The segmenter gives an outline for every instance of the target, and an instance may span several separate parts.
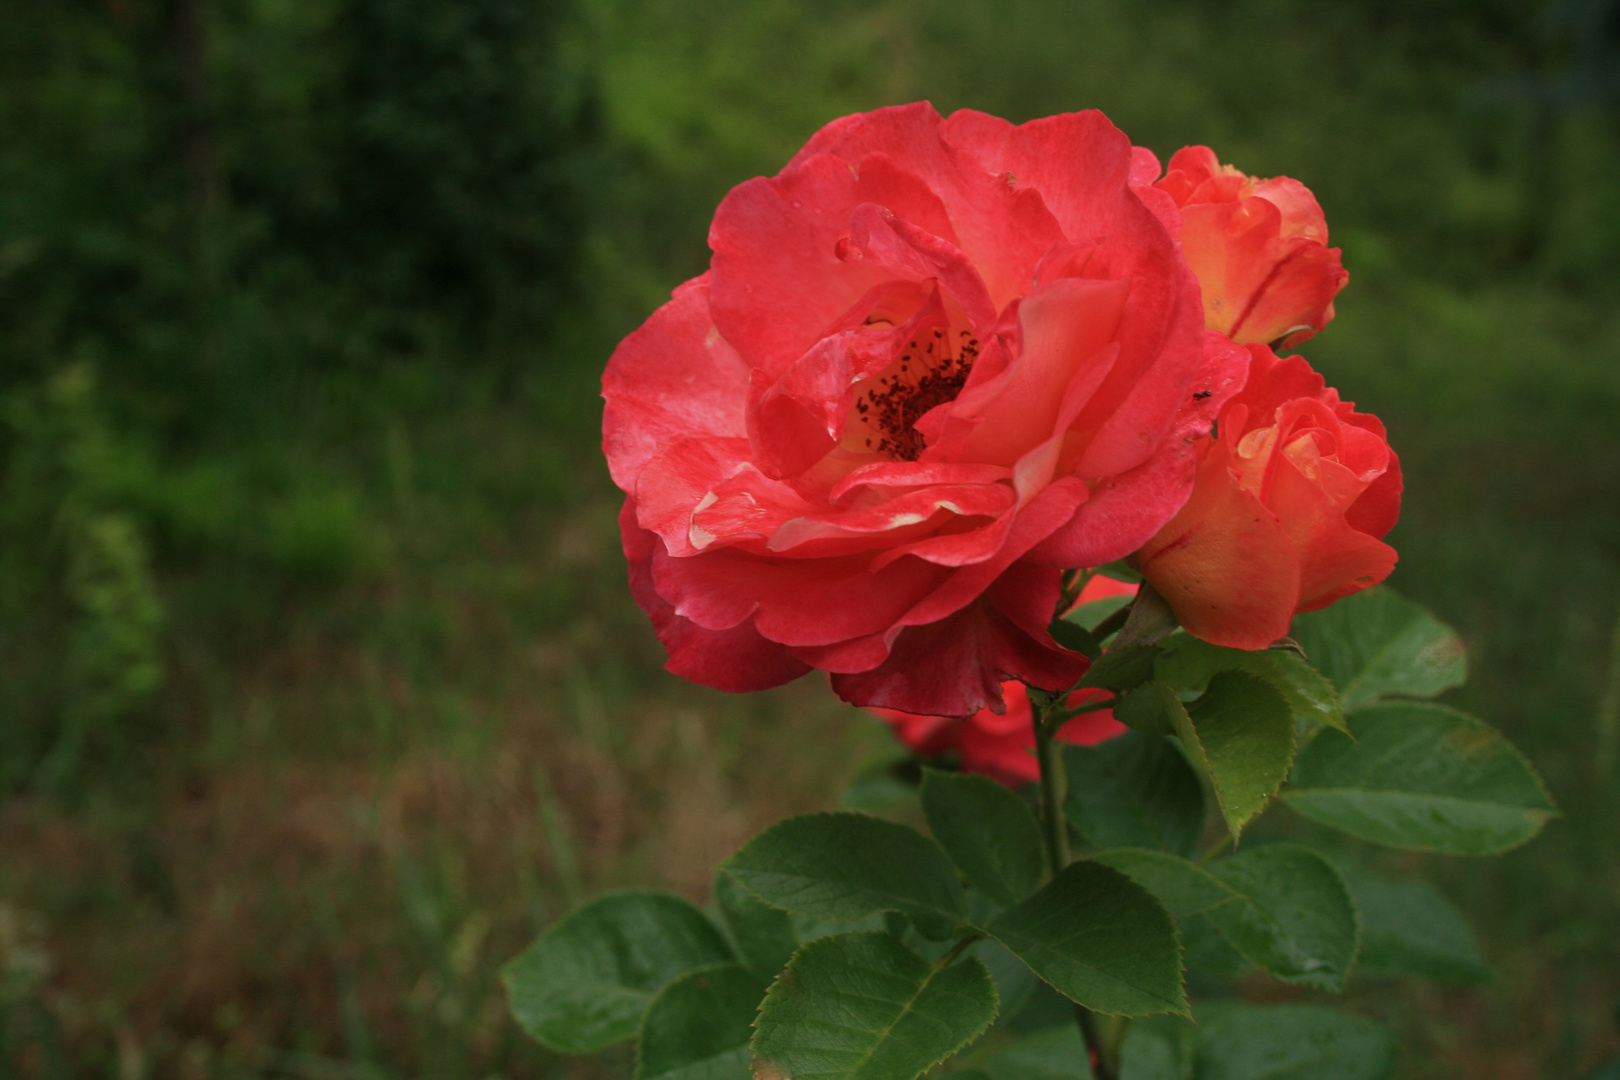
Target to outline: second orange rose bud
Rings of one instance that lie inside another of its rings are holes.
[[[1395,566],[1396,552],[1381,540],[1398,518],[1402,484],[1399,462],[1377,417],[1357,413],[1299,356],[1280,358],[1265,345],[1249,345],[1250,369],[1246,387],[1221,409],[1214,433],[1200,440],[1198,469],[1189,502],[1137,553],[1141,571],[1190,633],[1214,644],[1260,650],[1286,634],[1294,613],[1313,610],[1384,580]]]
[[[1180,210],[1182,253],[1201,285],[1206,328],[1220,332],[1240,344],[1266,344],[1290,349],[1319,332],[1334,316],[1333,299],[1348,279],[1337,248],[1327,248],[1328,232],[1322,209],[1308,187],[1288,177],[1260,179],[1220,163],[1213,151],[1203,146],[1184,147],[1171,158],[1167,170],[1152,186],[1169,197]]]

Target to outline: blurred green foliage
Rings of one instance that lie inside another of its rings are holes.
[[[1295,175],[1318,193],[1352,276],[1334,325],[1303,351],[1344,393],[1387,420],[1409,477],[1396,584],[1465,632],[1479,674],[1459,702],[1499,724],[1542,768],[1568,818],[1527,849],[1489,865],[1432,859],[1424,865],[1477,920],[1495,982],[1443,995],[1371,984],[1355,1002],[1402,1028],[1406,1077],[1575,1075],[1617,1052],[1619,814],[1607,689],[1620,586],[1620,259],[1620,129],[1613,99],[1620,10],[1611,0],[1156,0],[825,0],[457,0],[14,0],[0,44],[0,823],[0,1058],[19,1076],[594,1076],[626,1066],[552,1059],[514,1032],[493,969],[585,890],[652,881],[701,893],[713,862],[778,814],[823,806],[873,746],[871,732],[809,679],[776,694],[730,699],[677,684],[623,586],[611,489],[597,455],[595,379],[614,341],[706,262],[706,221],[731,184],[778,168],[818,126],[841,113],[920,98],[1014,118],[1095,106],[1160,156],[1201,141],[1250,173]]]

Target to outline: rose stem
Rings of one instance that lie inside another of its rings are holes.
[[[1040,774],[1043,822],[1047,857],[1054,877],[1069,864],[1071,858],[1065,809],[1067,794],[1067,778],[1055,730],[1048,730],[1047,716],[1056,710],[1064,695],[1050,695],[1031,688],[1032,716]],[[1116,1080],[1117,1074],[1109,1049],[1102,1037],[1096,1017],[1090,1010],[1076,1002],[1075,1012],[1081,1035],[1094,1061],[1092,1070],[1096,1080]]]

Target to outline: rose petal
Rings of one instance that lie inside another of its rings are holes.
[[[1027,553],[1029,560],[1059,568],[1099,566],[1125,557],[1140,548],[1180,509],[1190,495],[1197,466],[1196,441],[1207,433],[1220,410],[1243,386],[1249,372],[1250,354],[1221,335],[1208,331],[1200,369],[1161,450],[1145,464],[1099,484],[1069,522]]]
[[[1138,564],[1145,578],[1167,601],[1188,633],[1214,644],[1243,649],[1262,649],[1286,634],[1300,596],[1300,561],[1286,531],[1275,515],[1230,476],[1226,443],[1211,441],[1206,446],[1191,498],[1178,514],[1139,551]]]
[[[709,290],[706,277],[686,283],[638,329],[620,342],[603,375],[604,416],[603,445],[613,480],[623,490],[632,491],[641,468],[675,440],[705,435],[736,437],[746,436],[745,407],[749,370],[733,348],[715,330],[707,306]]]
[[[709,631],[676,614],[672,606],[659,595],[652,580],[651,561],[659,543],[657,536],[636,525],[633,500],[627,498],[619,518],[623,548],[629,564],[629,580],[633,596],[653,622],[655,632],[669,654],[665,670],[695,682],[728,692],[749,692],[778,686],[802,675],[811,669],[778,645],[763,638],[747,622],[723,631]]]

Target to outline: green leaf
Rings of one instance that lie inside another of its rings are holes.
[[[1157,735],[1176,735],[1174,715],[1185,708],[1173,689],[1164,682],[1156,679],[1138,686],[1116,701],[1111,714],[1122,723],[1139,731]]]
[[[1038,989],[1048,989],[1026,964],[994,939],[984,938],[970,945],[966,953],[981,960],[990,972],[995,983],[1002,1014],[1009,1017],[1026,1005]]]
[[[1187,1015],[1179,946],[1172,917],[1150,893],[1121,871],[1087,860],[1070,865],[1031,898],[997,916],[984,929],[1030,966],[1036,973],[1068,998],[1099,1012],[1130,1016],[1169,1012]]]
[[[1205,913],[1181,919],[1178,926],[1183,944],[1184,961],[1190,973],[1223,978],[1234,978],[1252,970],[1254,966],[1227,941]]]
[[[718,929],[690,902],[670,894],[648,891],[627,891],[601,896],[566,916],[504,967],[502,974],[514,1016],[524,1029],[548,1047],[565,1052],[591,1052],[632,1036],[656,991],[692,970],[735,960]]]
[[[1213,1010],[1203,1019],[1196,1054],[1198,1080],[1386,1080],[1393,1068],[1394,1038],[1381,1024],[1334,1009],[1308,1005],[1282,1005],[1265,1007],[1239,1006]]]
[[[1296,616],[1291,632],[1316,667],[1334,682],[1346,711],[1386,695],[1430,697],[1466,681],[1467,670],[1465,650],[1459,635],[1422,607],[1384,586],[1349,596],[1324,609]]]
[[[768,981],[780,972],[800,943],[791,913],[761,902],[723,870],[715,874],[714,899],[726,929],[744,966]]]
[[[1363,872],[1345,872],[1362,917],[1363,937],[1357,973],[1369,976],[1419,976],[1450,985],[1474,985],[1485,981],[1490,974],[1461,915],[1437,889],[1423,880],[1397,880]]]
[[[1115,595],[1079,604],[1064,616],[1063,620],[1086,630],[1092,632],[1109,617],[1130,603],[1135,598],[1130,595]]]
[[[1072,1016],[1072,1011],[1066,1023],[1029,1034],[985,1057],[976,1064],[991,1080],[1090,1080],[1093,1075],[1089,1065],[1089,1054]]]
[[[1177,920],[1204,912],[1238,898],[1237,893],[1206,869],[1184,858],[1164,852],[1133,848],[1118,848],[1095,853],[1089,859],[1121,870],[1155,896]]]
[[[738,964],[726,964],[697,970],[665,986],[648,1006],[639,1031],[634,1080],[749,1080],[751,1056],[748,1049],[754,1018],[766,989],[766,981]]]
[[[1011,905],[1030,896],[1039,886],[1045,870],[1043,844],[1039,823],[1028,805],[1008,788],[985,777],[926,769],[921,787],[921,804],[931,833],[969,882],[1002,905]]]
[[[1133,1022],[1127,1032],[1121,1050],[1120,1080],[1193,1080],[1198,1029],[1193,1023],[1178,1017],[1153,1017]]]
[[[1612,1060],[1594,1072],[1586,1076],[1582,1080],[1620,1080],[1620,1057]]]
[[[1243,671],[1222,671],[1211,677],[1205,697],[1189,711],[1176,709],[1171,714],[1189,755],[1210,777],[1222,814],[1235,843],[1244,825],[1260,813],[1287,775],[1295,748],[1296,730],[1288,703],[1269,682]]]
[[[1341,992],[1357,957],[1360,934],[1359,918],[1349,889],[1338,869],[1316,851],[1298,844],[1280,843],[1259,847],[1216,861],[1208,869],[1239,896],[1235,901],[1208,910],[1205,915],[1238,952],[1284,981]]]
[[[1117,691],[1129,690],[1152,678],[1155,660],[1160,650],[1151,643],[1116,647],[1107,651],[1093,663],[1077,686],[1081,688],[1102,688]]]
[[[1073,827],[1095,847],[1148,847],[1185,855],[1194,852],[1205,819],[1204,792],[1187,758],[1167,738],[1136,732],[1129,732],[1094,747],[1065,746],[1064,759],[1069,781],[1068,816]]]
[[[755,837],[722,864],[722,868],[765,903],[816,918],[851,921],[878,911],[899,911],[922,921],[918,926],[931,936],[944,936],[966,917],[966,903],[956,872],[946,854],[934,843],[911,828],[857,813],[843,812],[790,817]]]
[[[1360,710],[1353,715],[1357,741],[1326,731],[1303,751],[1284,799],[1291,808],[1311,819],[1369,841],[1399,847],[1469,855],[1497,854],[1528,842],[1557,811],[1530,764],[1499,732],[1477,719],[1445,707],[1418,702],[1389,702]]]
[[[969,958],[938,970],[885,933],[856,932],[820,939],[801,948],[767,994],[760,1010],[753,1037],[754,1075],[762,1080],[911,1080],[982,1033],[996,1017],[998,1005],[993,980],[982,962]]]
[[[1050,634],[1062,648],[1080,653],[1095,661],[1102,653],[1102,647],[1088,626],[1078,622],[1060,618],[1052,621],[1048,628]]]
[[[1216,673],[1229,670],[1244,671],[1264,679],[1282,694],[1297,718],[1347,731],[1338,695],[1331,681],[1294,652],[1281,649],[1249,651],[1217,646],[1187,635],[1178,635],[1163,644],[1166,650],[1155,662],[1155,677],[1179,691],[1203,691]]]

